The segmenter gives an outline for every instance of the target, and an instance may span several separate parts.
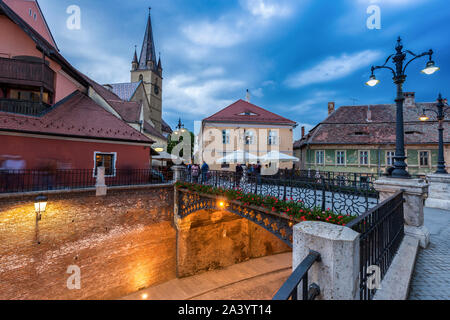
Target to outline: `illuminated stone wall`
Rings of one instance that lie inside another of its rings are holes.
[[[167,281],[176,277],[176,231],[173,226],[173,187],[147,187],[121,190],[108,190],[107,197],[95,198],[95,191],[50,194],[47,210],[42,216],[42,220],[36,223],[33,201],[36,195],[16,197],[0,198],[0,299],[105,299],[116,298],[155,284]],[[67,279],[71,276],[66,272],[70,265],[80,266],[81,276],[81,290],[71,290],[67,289]]]
[[[177,236],[177,277],[183,277],[190,276],[206,271],[221,268],[245,261],[254,258],[266,256],[289,251],[291,250],[288,246],[272,234],[256,224],[229,212],[214,212],[206,210],[202,210],[186,217],[179,222],[179,230]]]
[[[88,191],[50,194],[47,209],[37,224],[34,208],[34,195],[8,197],[0,197],[0,299],[110,299],[119,298],[144,288],[176,278],[178,265],[178,276],[182,277],[235,264],[253,258],[289,251],[289,247],[266,230],[232,213],[200,211],[182,220],[181,229],[177,231],[173,224],[173,187],[155,187],[149,187],[109,190],[106,197],[96,197],[93,190]],[[69,290],[66,283],[69,278],[68,266],[79,266],[81,273],[81,290]]]

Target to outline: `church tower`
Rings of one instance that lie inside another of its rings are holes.
[[[150,107],[150,119],[154,124],[157,130],[161,132],[162,120],[162,66],[160,56],[157,63],[151,20],[150,7],[149,9],[149,14],[141,52],[138,60],[137,52],[135,51],[132,63],[131,78],[131,82],[136,82],[143,81]]]

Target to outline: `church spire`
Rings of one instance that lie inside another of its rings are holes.
[[[138,64],[137,51],[137,46],[135,46],[135,50],[133,59],[132,64],[132,69],[133,71],[138,69],[138,66],[139,62]]]
[[[159,52],[159,57],[158,61],[157,68],[159,74],[162,75],[162,66],[161,59],[161,55]]]
[[[156,58],[154,41],[152,28],[151,17],[151,8],[149,8],[149,12],[146,30],[140,56],[139,63],[139,69],[144,70],[155,70],[157,66],[156,63]]]

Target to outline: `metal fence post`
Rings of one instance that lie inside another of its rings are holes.
[[[325,211],[326,203],[326,186],[325,179],[326,178],[322,177],[322,211]]]

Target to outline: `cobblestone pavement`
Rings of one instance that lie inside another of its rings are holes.
[[[271,299],[272,297],[282,285],[292,272],[292,252],[279,254],[255,259],[221,269],[206,272],[190,277],[174,279],[164,283],[157,285],[151,287],[121,298],[124,300],[142,300],[145,294],[145,299],[154,300],[176,300],[207,299],[256,300]]]
[[[409,300],[450,300],[450,211],[427,208],[425,210],[425,225],[430,232],[431,236],[430,246],[426,249],[420,249],[418,255],[411,283]]]
[[[191,298],[191,300],[271,300],[275,294],[281,287],[291,274],[292,272],[291,267],[289,269],[273,272],[235,283],[216,289],[204,294]]]

